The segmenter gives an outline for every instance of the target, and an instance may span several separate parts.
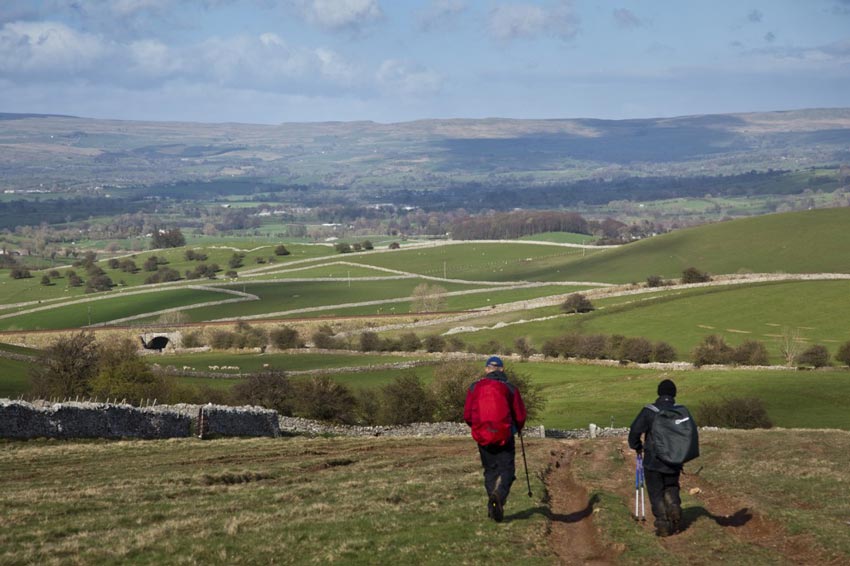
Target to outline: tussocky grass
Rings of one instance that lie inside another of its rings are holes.
[[[642,524],[632,521],[634,505],[634,462],[623,440],[583,441],[578,445],[582,456],[574,458],[573,470],[578,481],[598,497],[594,520],[604,539],[623,548],[619,564],[650,564],[663,560],[694,564],[714,563],[749,565],[766,565],[792,563],[846,563],[850,558],[850,535],[845,519],[850,497],[845,487],[850,461],[850,433],[843,431],[773,431],[703,431],[701,435],[701,458],[685,467],[689,471],[702,467],[698,476],[684,474],[681,479],[685,531],[671,538],[659,539],[652,534],[652,516],[647,498],[647,522]],[[598,450],[606,452],[610,460],[620,460],[600,469],[589,455]],[[790,536],[793,555],[783,545]],[[692,487],[699,487],[700,493],[689,494]]]
[[[528,498],[517,488],[506,508],[506,521],[499,525],[488,520],[477,451],[472,439],[324,439],[284,438],[201,441],[195,439],[125,442],[65,442],[43,441],[5,443],[0,454],[0,500],[5,511],[0,519],[0,564],[83,564],[100,563],[151,564],[231,563],[328,564],[433,564],[462,563],[553,564],[546,542],[546,525],[540,480],[531,475],[537,498]],[[527,442],[531,465],[546,461],[545,441]]]

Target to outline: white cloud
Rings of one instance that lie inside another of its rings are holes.
[[[415,96],[425,96],[434,94],[441,89],[442,79],[438,73],[416,64],[395,59],[390,59],[383,62],[376,73],[377,82],[385,92],[404,94]]]
[[[318,89],[323,83],[326,89],[354,84],[358,72],[345,58],[333,50],[325,48],[313,49],[290,45],[281,37],[273,33],[265,33],[259,36],[240,36],[228,38],[212,38],[193,48],[192,56],[186,59],[192,61],[191,75],[198,79],[236,88],[240,87],[290,91]]]
[[[579,19],[575,11],[571,0],[561,0],[543,6],[527,3],[500,3],[494,6],[489,15],[488,28],[491,35],[494,39],[505,42],[517,39],[532,39],[542,36],[552,36],[567,40],[574,38],[579,29]]]
[[[97,36],[79,32],[61,23],[55,22],[16,22],[5,24],[0,30],[0,71],[11,74],[70,73],[83,71],[94,68],[99,62],[109,56],[112,47]]]
[[[366,26],[382,19],[383,12],[377,0],[298,0],[298,4],[303,15],[310,23],[331,31],[346,31],[359,32]]]
[[[183,58],[165,44],[157,40],[148,39],[131,42],[128,46],[129,64],[128,72],[140,79],[147,78],[155,78],[160,79],[177,74],[184,68]]]

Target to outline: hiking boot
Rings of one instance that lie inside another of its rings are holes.
[[[655,535],[661,537],[667,537],[673,534],[670,523],[666,521],[656,521],[655,524],[656,530]]]
[[[669,492],[665,492],[663,496],[668,520],[670,524],[670,527],[673,533],[679,532],[681,523],[682,511],[680,505],[674,502],[672,494]]]
[[[495,492],[490,494],[488,501],[488,517],[497,522],[501,522],[503,519],[503,505],[500,496]]]

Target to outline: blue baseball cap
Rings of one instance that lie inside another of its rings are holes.
[[[489,366],[504,367],[504,363],[503,363],[502,359],[496,356],[492,356],[487,360],[486,365]]]

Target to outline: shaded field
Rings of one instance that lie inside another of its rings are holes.
[[[127,296],[116,295],[104,296],[94,301],[63,306],[57,305],[50,309],[20,315],[0,320],[0,329],[4,330],[77,328],[92,324],[103,323],[126,317],[163,310],[190,306],[195,304],[235,299],[235,295],[209,290],[172,288],[164,290]]]

